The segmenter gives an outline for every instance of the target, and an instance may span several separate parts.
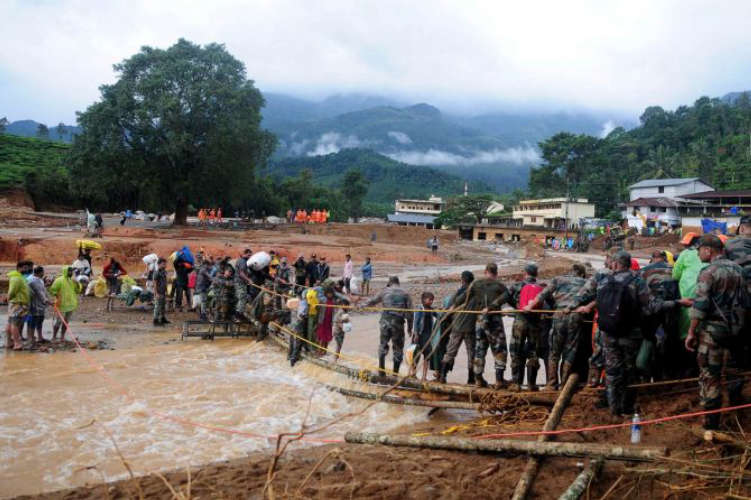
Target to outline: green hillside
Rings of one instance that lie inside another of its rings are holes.
[[[427,167],[414,166],[401,163],[369,150],[361,149],[345,149],[337,153],[327,155],[284,159],[275,161],[268,169],[268,173],[274,177],[279,178],[296,176],[304,169],[312,170],[314,182],[329,187],[339,187],[346,171],[350,169],[359,169],[369,182],[369,189],[364,201],[382,206],[393,206],[393,201],[398,198],[422,198],[434,194],[440,196],[452,196],[463,193],[464,179]],[[471,193],[486,192],[493,192],[492,188],[484,183],[470,180],[469,189]]]
[[[0,134],[0,190],[16,187],[23,187],[32,197],[38,206],[44,206],[50,203],[67,203],[70,199],[70,194],[68,190],[69,173],[65,165],[64,160],[70,148],[66,143],[27,138],[6,134]]]

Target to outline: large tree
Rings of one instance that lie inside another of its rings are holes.
[[[75,138],[72,154],[72,177],[79,194],[92,205],[105,205],[113,209],[138,208],[175,211],[175,224],[185,224],[188,205],[202,206],[225,205],[251,196],[254,185],[254,169],[265,163],[275,144],[274,136],[260,127],[263,97],[246,75],[244,65],[227,52],[222,44],[210,44],[202,47],[180,38],[176,44],[165,50],[148,47],[113,67],[120,77],[115,84],[100,86],[101,99],[77,117],[83,132]]]
[[[359,169],[351,169],[346,172],[342,183],[341,192],[344,198],[350,216],[356,222],[362,214],[362,206],[364,198],[367,194],[369,181],[363,175]]]

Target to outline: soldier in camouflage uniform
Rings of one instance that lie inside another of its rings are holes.
[[[672,278],[672,268],[667,262],[667,257],[664,251],[656,251],[652,253],[651,263],[640,270],[640,274],[646,283],[650,298],[650,314],[645,319],[642,326],[644,342],[654,342],[656,353],[653,366],[639,367],[646,375],[648,379],[653,377],[658,380],[664,378],[681,378],[680,358],[676,355],[682,348],[678,324],[678,309],[679,305],[677,301],[680,297],[677,280]]]
[[[497,273],[497,265],[489,262],[486,266],[484,273],[485,277],[474,281],[464,294],[456,296],[453,306],[473,311],[484,311],[479,319],[480,325],[474,328],[478,315],[468,315],[467,327],[475,330],[475,345],[473,361],[473,370],[476,386],[483,387],[488,385],[483,376],[487,351],[490,349],[493,355],[496,381],[496,388],[501,388],[505,386],[504,375],[507,359],[507,346],[502,314],[488,314],[487,311],[499,311],[503,304],[510,302],[511,296],[505,285],[498,280]],[[459,346],[456,337],[451,336],[444,362],[451,352],[455,356]],[[452,343],[452,339],[456,342],[455,347]],[[447,360],[453,361],[453,357]]]
[[[380,340],[378,352],[379,358],[379,368],[381,373],[385,373],[385,361],[389,348],[389,340],[393,350],[393,372],[398,373],[402,361],[405,335],[405,318],[407,322],[408,331],[412,331],[413,312],[383,311],[379,320],[380,332]],[[374,297],[365,302],[364,307],[369,307],[381,303],[384,308],[412,309],[412,300],[408,293],[399,287],[399,278],[393,275],[389,280],[387,287]]]
[[[230,266],[226,266],[222,274],[218,274],[212,281],[212,285],[214,292],[216,307],[216,320],[223,321],[227,321],[231,320],[235,302],[235,290],[234,269]]]
[[[509,390],[520,390],[524,376],[523,368],[526,360],[526,368],[528,385],[530,390],[537,390],[536,382],[539,365],[538,353],[540,342],[542,323],[541,315],[532,313],[517,313],[514,319],[512,330],[512,335],[509,347],[511,358],[511,366],[512,378]],[[537,284],[538,267],[534,264],[528,264],[525,268],[526,276],[523,280],[512,285],[509,290],[511,295],[511,303],[514,308],[519,308],[519,302],[522,289],[526,284]]]
[[[247,265],[247,260],[252,254],[251,249],[245,249],[240,257],[235,261],[235,273],[234,280],[235,294],[237,302],[236,313],[237,320],[245,318],[245,308],[248,298],[248,288],[250,281],[249,273]]]
[[[751,296],[751,217],[745,216],[741,218],[740,223],[737,229],[737,236],[727,241],[725,245],[726,254],[729,260],[733,261],[741,266],[748,294]],[[746,320],[747,324],[751,322],[751,311],[747,311]]]
[[[589,313],[595,305],[598,293],[607,286],[611,286],[612,282],[626,283],[629,299],[636,309],[630,316],[632,320],[628,326],[628,331],[615,333],[608,331],[600,325],[605,360],[606,382],[606,394],[611,413],[618,416],[633,412],[633,393],[627,386],[636,380],[636,358],[642,339],[640,324],[643,317],[649,313],[650,300],[646,282],[631,271],[631,255],[621,250],[612,257],[612,275],[600,281],[595,289],[581,294],[576,300],[580,303],[588,303],[576,309],[577,312]],[[607,315],[608,311],[599,310],[601,323],[603,315]]]
[[[685,344],[687,349],[691,351],[695,350],[698,342],[697,362],[699,366],[699,390],[701,403],[705,410],[717,409],[722,405],[721,376],[724,360],[730,406],[739,404],[743,381],[739,373],[747,342],[744,337],[745,315],[749,304],[741,266],[725,257],[723,242],[714,235],[704,235],[699,244],[699,256],[702,261],[711,263],[701,271],[699,275],[694,299],[682,299],[681,304],[687,305],[693,302],[690,312],[691,322]],[[708,429],[718,428],[720,414],[705,415],[704,427]]]
[[[462,342],[464,342],[467,353],[468,371],[468,384],[473,384],[475,380],[474,375],[474,358],[476,334],[475,329],[477,317],[470,313],[446,313],[439,321],[441,334],[440,343],[443,347],[443,356],[440,362],[438,381],[446,384],[447,373],[453,369],[454,361]],[[463,297],[456,310],[465,310],[466,295],[467,291],[472,285],[475,279],[473,273],[465,270],[461,274],[461,286],[454,295],[450,297],[445,305],[446,308],[452,308],[458,297]],[[447,357],[450,345],[451,354]]]
[[[565,382],[571,372],[576,356],[583,326],[581,314],[570,311],[577,305],[575,298],[586,282],[584,265],[574,264],[571,274],[554,278],[535,300],[526,306],[523,310],[532,310],[538,308],[540,304],[548,300],[552,300],[557,312],[553,315],[552,329],[550,333],[550,349],[547,372],[548,379],[546,389],[555,389],[558,385],[558,367],[559,361],[563,360],[561,368],[561,383]]]

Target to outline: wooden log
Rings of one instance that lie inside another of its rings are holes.
[[[347,389],[335,386],[326,385],[326,389],[348,396],[372,400],[380,400],[387,403],[429,407],[436,408],[479,410],[479,403],[474,403],[451,401],[431,401],[412,398],[406,398],[389,394],[384,395]]]
[[[395,446],[427,448],[459,451],[525,454],[535,456],[582,457],[595,456],[610,460],[639,461],[649,461],[665,456],[667,452],[666,448],[596,443],[546,442],[510,439],[480,439],[434,436],[393,435],[389,434],[349,432],[345,434],[345,441],[350,443],[369,444],[377,444]]]
[[[569,375],[563,388],[560,392],[559,396],[547,419],[543,428],[544,431],[554,430],[557,426],[562,416],[572,397],[578,383],[579,375],[575,373]],[[517,484],[511,500],[521,500],[525,499],[531,487],[533,481],[538,472],[540,465],[540,459],[537,457],[530,457],[524,471]],[[549,436],[545,434],[538,435],[538,444],[548,440]]]
[[[478,401],[486,394],[499,392],[489,388],[478,388],[455,384],[443,384],[435,382],[422,382],[413,378],[405,378],[382,374],[365,369],[352,368],[339,363],[335,363],[302,353],[301,357],[311,363],[361,381],[373,384],[384,385],[397,385],[403,388],[456,396],[462,396],[472,402]],[[527,400],[530,404],[548,406],[553,404],[555,394],[542,392],[536,393],[501,391],[503,393],[518,395]],[[281,347],[287,348],[289,343],[283,338],[284,332],[277,335],[269,335],[270,339]],[[269,325],[280,333],[279,325],[273,322]]]
[[[576,478],[563,494],[559,498],[559,500],[578,500],[586,489],[592,480],[594,478],[598,476],[603,462],[603,458],[599,457],[589,461],[589,463],[584,469]]]

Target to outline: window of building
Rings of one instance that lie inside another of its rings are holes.
[[[665,207],[661,207],[660,210],[660,212],[665,213],[667,212],[667,208]]]
[[[530,220],[533,223],[535,223],[537,218],[535,217],[531,217]]]
[[[656,211],[656,207],[652,206],[650,206],[649,209],[650,212],[654,212]]]
[[[479,232],[478,235],[478,240],[486,240],[487,238],[487,234],[484,232]]]
[[[503,238],[503,233],[495,233],[495,239],[501,241],[505,238]]]
[[[664,193],[664,186],[658,186],[658,193]]]

